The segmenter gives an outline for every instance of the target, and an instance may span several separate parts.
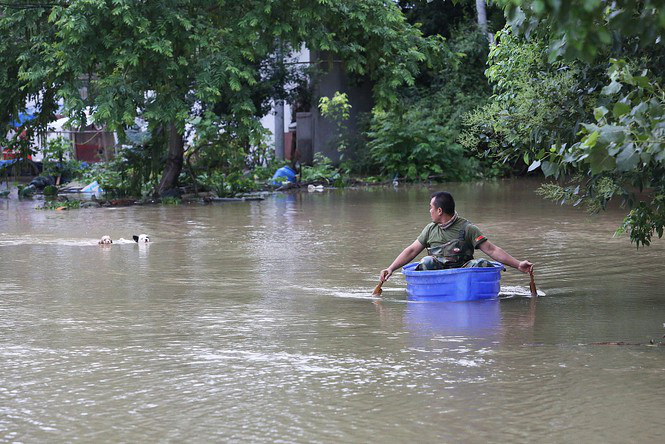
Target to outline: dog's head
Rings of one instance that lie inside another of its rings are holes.
[[[99,240],[98,244],[103,245],[111,244],[113,243],[111,238],[109,235],[105,235]]]
[[[140,243],[146,243],[150,242],[150,239],[148,235],[144,234],[140,234],[137,236],[138,235],[133,235],[133,238],[135,242]]]

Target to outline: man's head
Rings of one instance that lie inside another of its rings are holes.
[[[451,194],[447,192],[443,191],[441,192],[437,192],[433,194],[430,203],[430,212],[433,222],[441,223],[455,215],[455,203]]]

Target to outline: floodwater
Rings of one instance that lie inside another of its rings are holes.
[[[511,269],[503,274],[501,300],[479,303],[414,303],[407,300],[404,277],[398,273],[385,285],[381,301],[370,296],[379,274],[428,222],[429,188],[377,188],[270,196],[262,202],[234,202],[204,206],[152,206],[58,212],[33,210],[37,202],[0,199],[0,442],[231,442],[662,442],[664,438],[665,348],[648,344],[665,340],[665,242],[657,240],[651,247],[636,250],[626,237],[611,237],[623,216],[619,209],[596,216],[543,200],[533,192],[538,183],[522,180],[440,186],[455,194],[459,213],[479,225],[488,238],[518,258],[536,263],[536,282],[544,297],[529,299],[528,276]],[[117,243],[103,248],[95,243],[105,233],[117,240],[148,232],[152,244]],[[622,341],[641,345],[598,345],[608,341]]]

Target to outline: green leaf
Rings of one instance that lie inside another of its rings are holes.
[[[630,112],[631,111],[631,107],[628,103],[618,102],[614,104],[613,109],[613,117],[618,118]]]
[[[645,89],[650,87],[651,86],[648,78],[644,76],[635,76],[633,79],[634,83],[638,86]],[[665,11],[665,9],[662,10]]]
[[[602,119],[609,112],[607,108],[603,106],[601,106],[594,109],[594,118],[598,121]]]
[[[598,32],[598,36],[600,40],[603,44],[608,45],[611,43],[611,36],[609,32],[607,32],[607,30],[601,28],[596,32]]]
[[[531,7],[534,13],[538,15],[542,14],[545,10],[545,4],[544,0],[533,0],[531,3]]]
[[[597,145],[600,144],[604,146],[608,145],[612,143],[620,143],[624,140],[626,128],[621,126],[611,125],[605,125],[598,128],[599,135]]]
[[[594,131],[587,136],[583,139],[583,141],[584,145],[590,148],[592,148],[595,146],[599,136],[599,132],[598,131]]]
[[[617,93],[621,90],[622,86],[622,84],[614,80],[613,80],[610,84],[606,86],[601,90],[601,94],[606,95],[612,95]]]
[[[596,146],[591,150],[587,160],[589,163],[592,174],[598,174],[607,171],[613,170],[616,166],[616,162],[614,158],[610,156],[607,149],[599,146]]]
[[[640,156],[635,151],[633,144],[630,143],[625,145],[616,158],[616,166],[619,171],[630,171],[634,169],[638,164],[640,160]]]
[[[546,177],[554,176],[556,173],[557,169],[555,164],[551,162],[547,161],[543,161],[541,165],[541,169]]]

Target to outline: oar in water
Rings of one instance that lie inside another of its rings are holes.
[[[380,296],[382,293],[382,286],[384,281],[382,281],[376,286],[372,294],[372,296]]]
[[[533,270],[532,268],[529,272],[530,278],[530,288],[531,296],[533,297],[537,297],[538,295],[536,286],[534,278]]]

